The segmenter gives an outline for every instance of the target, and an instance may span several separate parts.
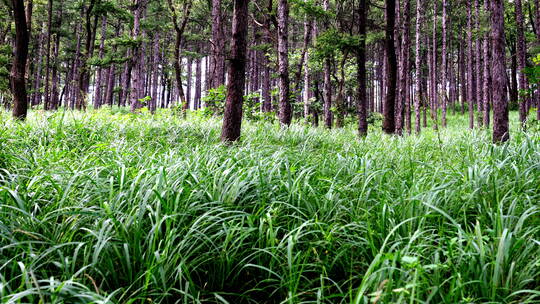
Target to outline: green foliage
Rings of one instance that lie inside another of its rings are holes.
[[[359,140],[354,129],[326,130],[293,125],[285,130],[269,123],[244,123],[242,143],[228,147],[219,143],[221,120],[177,117],[162,109],[154,116],[129,114],[117,107],[85,112],[31,113],[27,123],[12,122],[7,112],[0,112],[0,122],[5,128],[0,134],[0,302],[15,303],[118,303],[139,302],[222,303],[221,298],[230,303],[348,303],[376,301],[380,303],[424,302],[441,303],[534,303],[538,301],[540,268],[539,257],[540,220],[538,216],[540,145],[538,133],[518,133],[514,124],[511,142],[494,146],[486,132],[462,129],[467,117],[449,116],[449,128],[438,133],[428,128],[420,136],[390,137],[374,129],[365,139]]]
[[[224,112],[225,103],[226,99],[226,85],[222,85],[216,88],[208,90],[206,96],[202,97],[201,101],[206,105],[202,110],[205,116],[210,116],[217,115],[221,116]]]

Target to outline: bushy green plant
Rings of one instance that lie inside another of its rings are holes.
[[[502,145],[492,145],[488,131],[467,129],[467,116],[448,116],[448,128],[438,132],[426,127],[419,136],[385,136],[377,127],[366,138],[358,139],[354,125],[337,131],[294,124],[286,129],[267,122],[244,122],[241,143],[227,147],[219,142],[221,119],[182,118],[160,109],[156,115],[125,115],[117,108],[83,112],[69,111],[44,115],[33,110],[25,123],[13,121],[8,112],[0,111],[0,215],[0,302],[13,303],[326,303],[537,303],[540,298],[540,219],[539,214],[540,188],[540,136],[532,131],[521,133],[516,113],[511,113],[512,140]]]

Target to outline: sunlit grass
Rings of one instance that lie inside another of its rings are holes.
[[[511,142],[498,146],[491,144],[489,130],[467,130],[467,117],[451,116],[449,128],[438,133],[428,128],[419,136],[388,137],[374,127],[367,139],[358,139],[352,126],[342,130],[313,129],[299,124],[285,130],[271,123],[245,123],[241,143],[228,147],[219,143],[220,121],[191,117],[187,121],[164,112],[155,116],[114,114],[106,110],[86,113],[31,113],[28,123],[13,122],[7,113],[0,113],[0,221],[0,300],[10,303],[140,303],[144,302],[179,303],[444,303],[540,303],[540,140],[538,132],[520,133],[514,123]]]

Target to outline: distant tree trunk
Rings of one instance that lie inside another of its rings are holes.
[[[157,106],[158,94],[158,86],[159,70],[158,65],[159,67],[159,57],[160,53],[159,48],[159,38],[160,40],[159,32],[154,33],[153,54],[153,71],[152,86],[151,99],[149,105],[149,109],[152,114],[154,114],[156,110]]]
[[[402,136],[402,132],[404,124],[404,113],[408,98],[408,87],[407,80],[409,72],[409,60],[410,36],[409,28],[410,24],[410,0],[404,0],[404,4],[401,21],[402,30],[401,31],[402,35],[402,40],[400,52],[399,76],[399,93],[400,99],[397,104],[396,114],[396,133]]]
[[[196,71],[195,96],[194,95],[195,102],[195,109],[199,109],[201,106],[201,99],[202,79],[202,70],[201,59],[197,57],[196,62]]]
[[[396,91],[397,71],[396,52],[394,42],[395,10],[396,4],[395,0],[385,0],[386,6],[386,19],[385,40],[387,63],[387,88],[384,112],[383,131],[388,134],[395,134],[395,101]]]
[[[91,19],[93,10],[95,6],[96,0],[90,0],[89,6],[84,9],[85,13],[85,25],[86,31],[85,52],[81,54],[80,58],[79,71],[78,87],[76,107],[79,111],[80,110],[86,107],[86,100],[88,92],[90,80],[89,66],[88,65],[87,60],[92,57],[94,46],[96,28],[98,19],[98,15],[94,13],[94,20]]]
[[[225,83],[225,39],[224,35],[222,17],[221,12],[222,0],[212,0],[212,40],[211,45],[212,55],[210,67],[211,71],[211,88],[216,88]],[[247,22],[247,19],[244,21]]]
[[[246,21],[248,17],[248,4],[249,0],[234,0],[233,25],[233,30],[231,46],[231,56],[228,74],[229,81],[227,91],[227,96],[221,138],[223,142],[237,141],[240,137],[242,117],[242,108],[245,82],[246,56],[248,28]]]
[[[464,42],[462,38],[459,44],[459,57],[458,61],[459,69],[459,73],[460,81],[459,79],[460,87],[460,94],[461,114],[464,115],[465,113],[465,102],[467,98],[467,93],[466,74],[465,53]],[[491,0],[486,0],[489,1]]]
[[[492,48],[493,52],[492,65],[493,87],[492,85],[494,112],[493,135],[493,141],[497,143],[507,141],[509,138],[508,103],[506,96],[506,87],[505,46],[504,19],[504,4],[503,0],[492,0],[491,9]]]
[[[447,87],[447,72],[448,68],[447,51],[447,26],[448,20],[447,7],[448,5],[447,0],[443,0],[442,15],[443,13],[442,20],[442,78],[441,82],[442,88],[442,98],[441,103],[442,107],[442,121],[441,123],[443,128],[446,128],[447,124],[446,118],[447,114],[447,104],[448,100]]]
[[[431,57],[432,63],[431,76],[432,92],[431,113],[433,121],[433,129],[436,130],[438,129],[438,109],[439,105],[438,86],[438,81],[437,76],[438,72],[437,65],[438,61],[437,42],[437,12],[438,10],[437,3],[435,0],[434,4],[434,12],[432,38],[432,53]]]
[[[41,32],[38,38],[37,45],[38,49],[37,50],[37,61],[36,65],[34,69],[34,74],[33,81],[34,79],[33,92],[31,98],[31,105],[33,106],[37,105],[41,103],[41,98],[42,96],[40,91],[41,87],[42,69],[42,58],[43,48],[42,43],[44,39],[45,33]]]
[[[174,49],[174,65],[175,75],[178,92],[184,113],[188,109],[188,105],[186,101],[181,78],[180,54],[180,50],[183,40],[183,36],[191,10],[191,1],[184,2],[184,16],[181,24],[179,24],[177,14],[173,4],[171,0],[168,0],[169,6],[172,13],[172,19],[174,27],[176,33],[176,37]]]
[[[309,115],[309,107],[310,109],[309,100],[309,68],[308,66],[309,54],[308,50],[312,34],[313,22],[306,15],[304,23],[304,38],[302,51],[300,63],[299,63],[296,75],[296,91],[299,92],[300,88],[302,67],[304,71],[304,92],[303,96],[304,112],[304,117],[307,119]]]
[[[56,110],[59,106],[59,79],[58,72],[60,57],[59,59],[60,40],[60,36],[58,32],[55,36],[54,55],[54,59],[52,69],[52,82],[51,93],[52,93],[50,109]]]
[[[366,0],[360,0],[358,10],[358,23],[360,39],[357,54],[357,76],[358,86],[357,90],[358,98],[357,104],[358,122],[358,131],[360,137],[365,137],[368,131],[367,114],[367,107],[366,92],[367,88],[366,77],[366,45],[367,23],[368,6]]]
[[[491,45],[490,32],[488,31],[485,35],[484,39],[483,50],[484,63],[483,70],[484,75],[483,80],[483,123],[485,127],[489,127],[490,123],[490,111],[491,97],[490,93],[491,89],[491,62],[492,58],[491,53]],[[485,10],[489,13],[489,1],[485,0]]]
[[[519,75],[518,87],[521,92],[521,90],[525,91],[528,87],[526,76],[524,72],[523,72],[526,66],[526,45],[524,31],[524,19],[522,9],[522,0],[514,0],[515,5],[515,9],[517,29],[517,55]],[[525,123],[527,119],[527,97],[520,97],[519,100],[519,117],[523,127],[525,127]],[[523,94],[519,94],[522,96],[526,96]]]
[[[22,120],[26,119],[28,108],[28,103],[25,80],[26,62],[28,53],[29,35],[27,28],[27,23],[25,13],[24,0],[12,0],[13,15],[15,23],[15,46],[10,78],[11,91],[13,96],[13,116],[15,119]]]
[[[279,0],[278,5],[278,59],[279,81],[279,118],[282,125],[287,126],[291,124],[292,117],[291,104],[289,99],[290,95],[289,73],[288,50],[288,31],[289,13],[288,0]]]
[[[143,81],[143,61],[144,55],[141,51],[141,46],[137,44],[132,50],[132,57],[134,61],[134,65],[132,70],[132,74],[131,78],[132,82],[132,88],[130,98],[130,106],[131,112],[135,112],[137,110],[142,106],[140,101],[144,96],[144,92],[141,91],[141,85]],[[142,40],[141,37],[142,35],[140,27],[140,23],[143,18],[144,12],[146,9],[146,0],[136,0],[136,6],[134,14],[134,18],[132,35],[132,39],[137,40]]]
[[[477,123],[479,127],[483,127],[483,101],[482,103],[483,97],[483,86],[482,59],[483,61],[481,48],[482,40],[481,36],[475,39],[475,71],[476,81],[475,86],[477,110]],[[480,25],[480,5],[479,0],[475,0],[475,29],[478,34],[481,30]]]
[[[474,128],[474,104],[475,94],[474,87],[475,89],[474,66],[474,55],[472,34],[473,34],[472,6],[472,1],[467,2],[467,48],[468,52],[467,59],[467,98],[469,113],[469,128]]]
[[[323,70],[324,68],[323,84],[323,113],[325,125],[328,128],[332,128],[333,123],[332,102],[332,94],[331,71],[331,63],[329,58],[324,59],[324,63]],[[329,0],[324,0],[323,5],[327,12],[329,4]]]
[[[417,17],[416,22],[416,55],[415,59],[416,75],[416,96],[414,104],[415,108],[415,130],[418,135],[421,131],[421,124],[420,111],[421,103],[423,98],[422,85],[422,67],[421,52],[422,36],[423,14],[423,0],[416,0],[416,13]]]
[[[193,59],[192,57],[188,57],[187,60],[187,73],[186,77],[187,82],[186,85],[186,101],[188,105],[188,107],[191,103],[192,79],[192,74]]]
[[[46,55],[45,75],[44,102],[44,110],[49,110],[50,106],[50,59],[51,47],[52,25],[52,18],[53,4],[53,0],[48,0],[47,18],[47,32]]]
[[[102,85],[103,72],[103,68],[100,66],[97,71],[97,76],[95,84],[94,107],[96,109],[100,107],[101,107],[102,101],[101,91]],[[105,13],[102,18],[101,38],[100,42],[99,51],[99,58],[103,60],[105,43],[106,34],[107,16]]]

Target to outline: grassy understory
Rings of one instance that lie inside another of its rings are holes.
[[[0,118],[0,204],[0,301],[15,303],[370,303],[540,303],[540,140],[538,132],[519,133],[514,125],[510,143],[492,146],[488,130],[467,130],[467,117],[451,116],[449,128],[438,133],[427,128],[420,136],[389,137],[374,129],[365,140],[358,140],[352,128],[330,131],[295,125],[285,131],[270,123],[244,124],[242,143],[229,147],[219,144],[220,124],[219,120],[179,119],[164,113],[157,116],[115,114],[107,110],[87,113],[32,113],[27,123],[15,123],[4,112]]]

